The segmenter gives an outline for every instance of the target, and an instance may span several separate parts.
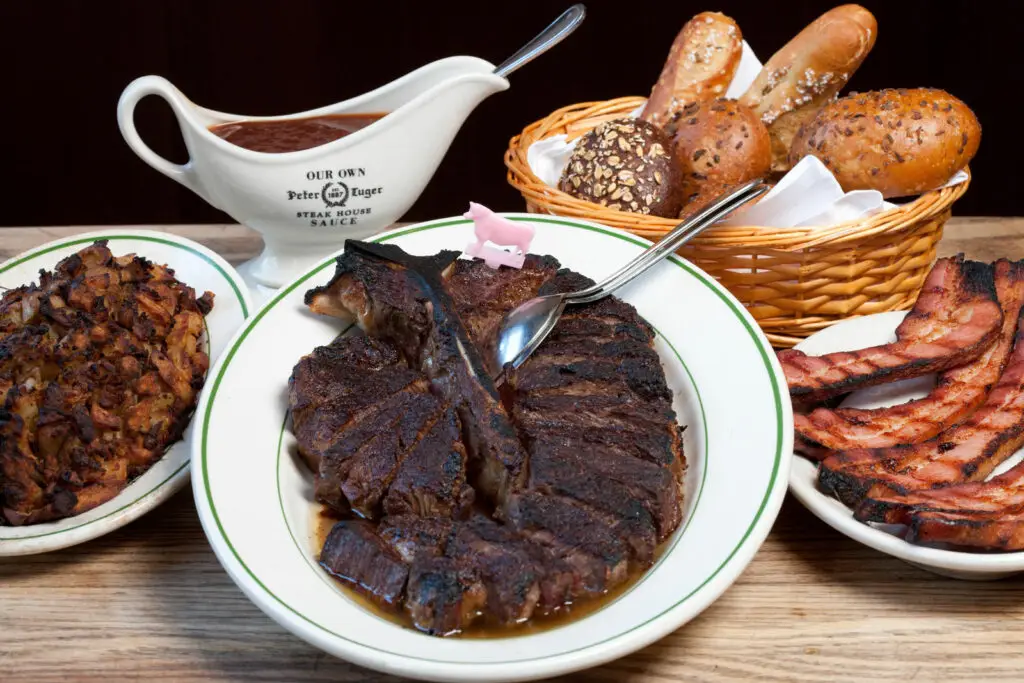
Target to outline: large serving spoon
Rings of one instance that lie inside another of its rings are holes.
[[[567,10],[533,39],[494,69],[493,73],[503,78],[531,61],[567,37],[578,27],[585,17],[585,6],[581,4],[575,4]]]
[[[672,253],[679,247],[728,214],[765,193],[769,188],[762,180],[755,180],[724,194],[697,213],[681,223],[667,235],[603,281],[576,292],[554,294],[534,298],[520,305],[506,316],[499,330],[496,351],[497,367],[503,368],[495,383],[500,384],[509,365],[514,369],[520,366],[540,345],[555,326],[567,305],[588,303],[604,298],[642,274]]]

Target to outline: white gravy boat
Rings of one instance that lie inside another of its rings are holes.
[[[264,252],[239,269],[251,287],[277,288],[324,256],[342,248],[345,239],[366,237],[382,230],[400,218],[420,196],[466,118],[484,98],[510,87],[506,78],[494,74],[494,65],[474,57],[458,56],[435,61],[371,92],[323,108],[277,117],[249,117],[218,112],[195,105],[164,77],[146,76],[131,82],[121,95],[117,112],[119,127],[126,142],[145,163],[188,188],[241,223],[262,233]],[[319,147],[284,153],[257,153],[229,142],[208,130],[211,126],[228,122],[298,119],[329,114],[367,114],[387,112],[385,117],[364,128]],[[152,151],[141,139],[133,123],[136,104],[150,94],[165,98],[175,114],[191,159],[185,164],[174,164]]]

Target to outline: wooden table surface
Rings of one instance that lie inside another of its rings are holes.
[[[653,681],[754,679],[787,681],[888,680],[1024,680],[1024,577],[973,583],[938,577],[846,539],[788,499],[774,528],[757,556],[736,584],[698,618],[651,647],[603,667],[564,677],[563,681]],[[0,560],[0,681],[144,680],[386,681],[396,680],[327,656],[279,627],[248,601],[221,568],[204,537],[189,488],[156,511],[105,537],[55,553]],[[952,220],[940,248],[944,255],[962,251],[976,259],[1024,258],[1024,219],[975,219]],[[235,263],[253,256],[260,246],[253,232],[237,226],[157,227],[202,241]],[[92,228],[0,228],[0,259],[46,241]]]

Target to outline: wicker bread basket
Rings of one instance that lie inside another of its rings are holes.
[[[708,230],[680,249],[678,253],[716,278],[744,304],[776,347],[784,348],[841,319],[911,307],[936,256],[936,247],[954,201],[965,192],[970,181],[926,193],[909,203],[866,219],[820,228],[720,227]],[[573,197],[547,185],[534,175],[527,162],[527,150],[534,141],[564,132],[572,140],[606,120],[626,116],[645,101],[642,97],[627,97],[607,101],[582,103],[565,107],[536,122],[511,139],[505,158],[508,182],[523,194],[529,211],[583,219],[619,228],[656,241],[674,227],[679,221],[614,210]]]

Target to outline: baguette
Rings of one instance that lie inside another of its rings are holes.
[[[806,155],[816,156],[831,170],[845,191],[864,189],[878,190],[886,197],[915,195],[941,186],[973,158],[980,144],[981,127],[974,113],[960,100],[941,90],[921,88],[880,91],[849,95],[823,108],[795,137],[789,160],[794,164]]]
[[[750,87],[740,98],[740,102],[753,108],[767,127],[772,139],[772,170],[778,172],[789,171],[789,149],[799,127],[814,117],[818,110],[837,95],[873,47],[877,34],[877,24],[872,14],[861,6],[851,4],[837,7],[819,17],[771,57]]]
[[[662,127],[669,123],[673,115],[688,104],[723,96],[738,68],[742,52],[742,36],[738,26],[731,18],[716,12],[702,12],[686,23],[672,44],[668,57],[641,115],[641,119]]]

